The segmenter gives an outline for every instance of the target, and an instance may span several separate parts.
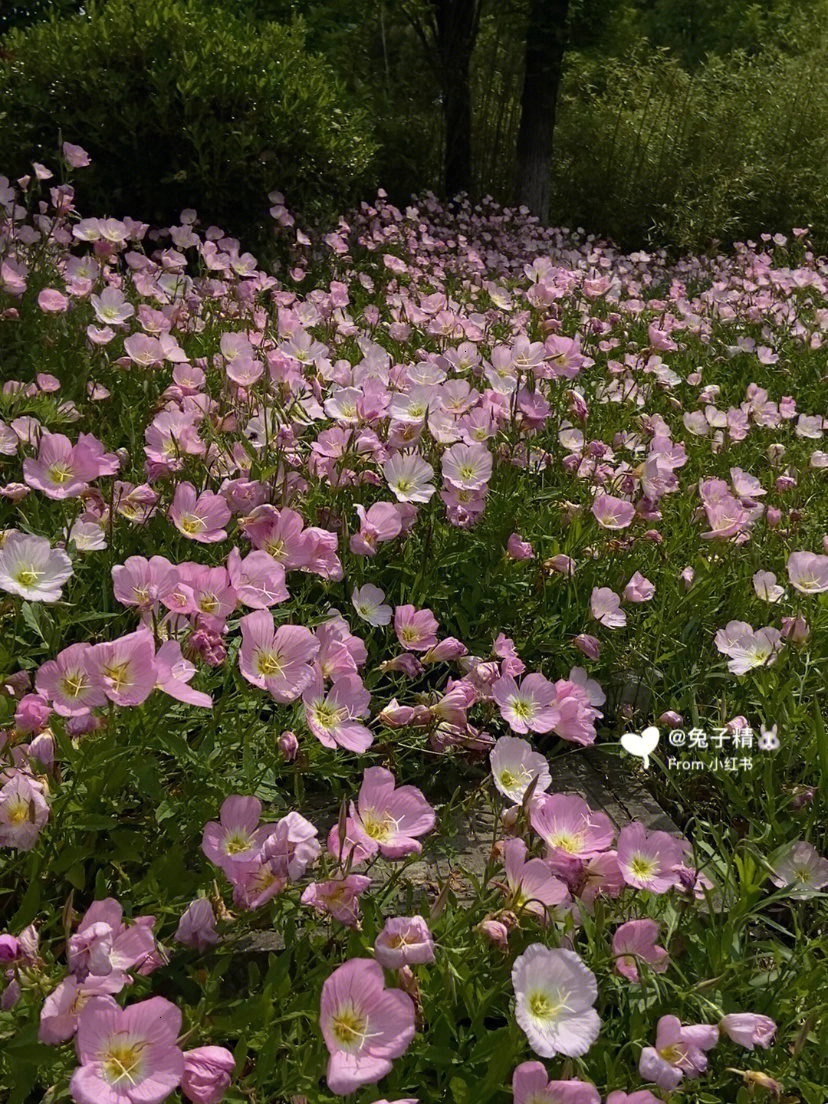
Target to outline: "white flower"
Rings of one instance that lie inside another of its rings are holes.
[[[758,597],[772,604],[777,603],[784,596],[785,592],[784,588],[777,584],[777,579],[774,573],[766,571],[757,571],[752,578],[754,589]]]
[[[535,1052],[544,1057],[552,1057],[558,1053],[576,1057],[585,1054],[596,1040],[600,1030],[600,1020],[593,1006],[598,993],[595,976],[575,951],[550,948],[535,943],[514,961],[512,977],[516,998],[515,1016]]]
[[[434,469],[416,453],[396,454],[384,464],[383,472],[390,488],[399,501],[408,502],[428,502],[436,488],[428,481],[434,476]]]
[[[0,589],[32,601],[55,602],[61,597],[61,587],[73,573],[71,559],[62,549],[52,549],[47,539],[33,535],[27,535],[17,531],[10,531],[6,536],[0,548]]]
[[[725,628],[718,630],[715,636],[715,643],[719,652],[730,657],[728,668],[734,674],[741,675],[754,668],[769,665],[775,662],[777,652],[781,646],[782,640],[780,631],[770,626],[753,631],[749,624],[739,621],[731,621]]]
[[[69,538],[80,552],[105,549],[107,545],[103,528],[97,522],[78,519],[73,525],[70,531]]]
[[[547,790],[552,781],[546,757],[534,751],[527,740],[505,734],[497,740],[490,754],[490,762],[495,786],[503,795],[517,805],[522,802],[527,789],[536,775],[538,779],[534,793],[539,794]]]
[[[369,624],[376,626],[386,625],[391,621],[392,611],[391,606],[383,604],[385,593],[379,588],[371,584],[366,584],[360,588],[354,590],[352,596],[352,603],[358,615]]]

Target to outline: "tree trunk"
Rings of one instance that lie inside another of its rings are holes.
[[[434,0],[443,100],[443,111],[445,130],[444,190],[448,198],[452,198],[460,192],[469,190],[471,179],[471,110],[470,67],[477,29],[477,0]]]
[[[543,221],[548,217],[555,118],[561,80],[563,59],[567,44],[567,24],[570,0],[531,0],[526,36],[525,71],[521,105],[521,118],[517,143],[517,200]]]

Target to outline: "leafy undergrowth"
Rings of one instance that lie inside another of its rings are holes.
[[[734,255],[668,261],[557,231],[490,204],[446,211],[429,195],[401,212],[379,197],[318,238],[299,231],[277,193],[272,212],[286,267],[273,273],[190,210],[170,229],[76,213],[70,188],[36,165],[29,181],[0,181],[0,505],[2,960],[0,1087],[10,1104],[73,1099],[81,1104],[326,1102],[344,1096],[437,1104],[784,1100],[823,1104],[820,1042],[826,1031],[826,735],[823,720],[828,578],[825,428],[828,271],[802,231],[737,246]],[[658,795],[684,835],[618,825],[579,796],[556,793],[556,762],[593,746],[592,755],[625,756]],[[450,863],[457,826],[484,812],[496,826],[482,871],[408,882],[412,863]],[[62,167],[84,169],[84,151],[68,146]]]

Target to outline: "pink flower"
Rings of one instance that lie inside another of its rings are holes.
[[[75,716],[87,713],[90,709],[104,705],[107,699],[102,687],[95,685],[90,675],[88,661],[93,646],[81,643],[72,645],[59,653],[55,660],[49,660],[38,669],[35,680],[37,691],[49,700],[57,713],[63,716]]]
[[[621,1090],[616,1090],[610,1093],[607,1098],[605,1104],[663,1104],[663,1101],[655,1096],[650,1090],[644,1089],[628,1094]]]
[[[573,642],[580,651],[590,659],[595,660],[599,658],[601,649],[601,644],[598,639],[588,634],[580,634],[573,639]]]
[[[331,1091],[338,1095],[347,1095],[365,1084],[375,1083],[391,1071],[393,1060],[403,1054],[410,1044],[415,1032],[415,1009],[410,997],[399,989],[385,990],[382,966],[369,959],[352,959],[336,969],[325,982],[322,989],[320,1013],[320,1026],[330,1057],[327,1073],[327,1082]]]
[[[442,473],[445,480],[457,488],[468,490],[479,490],[489,482],[492,472],[492,456],[488,448],[482,443],[476,442],[471,444],[457,443],[448,448],[442,457]]]
[[[212,699],[209,694],[196,690],[188,685],[196,673],[196,667],[182,655],[180,644],[173,639],[163,643],[156,656],[155,665],[158,690],[183,703],[205,708],[212,708]]]
[[[535,943],[516,959],[511,973],[516,998],[515,1017],[526,1035],[533,1050],[545,1058],[559,1054],[575,1056],[586,1054],[600,1032],[600,1020],[593,1007],[597,994],[597,983],[594,975],[574,951],[548,948]]]
[[[230,795],[226,798],[221,807],[219,822],[209,822],[204,826],[201,849],[209,860],[220,867],[231,880],[235,880],[257,864],[263,843],[273,830],[273,825],[259,826],[261,803],[253,796]]]
[[[631,523],[635,515],[635,508],[631,502],[602,493],[597,495],[593,502],[592,513],[600,525],[604,528],[612,530],[621,530],[627,528]]]
[[[592,616],[607,628],[618,628],[626,625],[626,613],[620,606],[620,597],[608,587],[593,588],[591,596],[590,605]]]
[[[731,1013],[723,1017],[719,1022],[719,1030],[724,1032],[730,1039],[739,1045],[751,1050],[757,1045],[766,1048],[770,1047],[777,1029],[775,1022],[767,1016],[751,1013]]]
[[[508,540],[506,548],[508,556],[512,559],[518,561],[532,559],[534,556],[534,551],[530,542],[523,540],[518,533],[512,533]]]
[[[218,942],[219,938],[215,930],[216,918],[213,908],[208,898],[200,897],[192,901],[180,918],[178,926],[174,936],[175,941],[184,945],[203,951]]]
[[[306,567],[309,559],[311,541],[303,519],[299,513],[290,509],[279,510],[271,504],[264,504],[253,510],[243,522],[242,526],[255,549],[265,551],[286,570]]]
[[[123,563],[112,568],[113,589],[115,597],[122,605],[136,608],[141,612],[151,610],[159,601],[163,601],[174,589],[178,581],[179,576],[177,568],[163,556],[154,556],[149,560],[140,556],[130,556]]]
[[[157,676],[155,664],[154,643],[152,633],[143,628],[111,642],[93,646],[87,654],[86,660],[92,685],[110,700],[121,706],[136,706],[145,701],[155,687]]]
[[[357,505],[356,510],[361,522],[359,532],[351,536],[349,544],[351,552],[357,555],[375,556],[378,543],[392,540],[400,534],[402,527],[399,511],[393,503],[380,502],[373,505],[366,511],[363,506]]]
[[[352,603],[359,617],[369,624],[377,627],[389,624],[392,614],[391,606],[384,604],[385,594],[381,589],[371,584],[366,584],[352,592]]]
[[[514,732],[525,733],[531,730],[539,733],[548,732],[554,727],[556,716],[553,704],[555,697],[555,688],[541,673],[533,673],[526,676],[519,687],[513,677],[506,675],[498,679],[492,687],[492,693],[503,717]]]
[[[422,851],[418,837],[430,832],[435,824],[436,814],[419,789],[412,786],[396,787],[393,773],[382,767],[372,767],[365,770],[356,806],[351,805],[348,830],[369,854],[379,849],[385,857],[394,859]]]
[[[258,908],[284,889],[288,884],[301,878],[318,857],[320,850],[315,827],[297,812],[290,812],[274,825],[266,825],[260,833],[261,845],[252,862],[245,864],[232,872],[234,887],[234,901],[246,909]]]
[[[62,597],[62,585],[73,575],[72,563],[68,555],[61,549],[52,549],[48,540],[38,536],[26,534],[13,530],[0,539],[0,589],[29,601],[56,602]]]
[[[728,668],[733,674],[741,675],[757,667],[773,665],[781,646],[782,636],[780,631],[770,626],[755,630],[746,622],[738,621],[730,621],[725,628],[717,631],[714,640],[719,653],[729,656]]]
[[[698,1076],[708,1067],[705,1051],[715,1046],[718,1040],[718,1029],[712,1025],[696,1025],[683,1027],[676,1016],[667,1015],[658,1020],[656,1046],[642,1049],[639,1064],[639,1074],[646,1080],[654,1082],[660,1088],[668,1092],[677,1088],[684,1076],[691,1078]]]
[[[52,288],[44,288],[38,295],[38,304],[44,313],[63,313],[67,311],[69,306],[69,300],[63,293],[56,289]]]
[[[253,609],[267,609],[286,600],[289,596],[285,581],[285,567],[264,550],[254,550],[243,558],[235,546],[228,555],[227,566],[229,580],[239,602]]]
[[[121,464],[117,456],[105,452],[102,444],[93,436],[82,433],[74,447],[65,435],[45,432],[41,434],[37,459],[26,459],[23,465],[24,479],[28,485],[43,492],[48,498],[60,500],[78,496],[86,489],[89,481],[103,475],[114,475]]]
[[[124,925],[121,905],[114,898],[94,901],[87,910],[76,931],[67,942],[67,960],[71,971],[82,980],[90,976],[107,976],[113,972],[123,972],[137,966],[142,967],[156,951],[156,943],[150,925],[138,922],[144,918],[139,918],[130,926]]]
[[[433,477],[435,470],[416,453],[397,453],[383,465],[383,473],[390,488],[399,502],[428,502],[434,493],[435,487],[429,482]]]
[[[787,567],[788,575],[792,586],[803,594],[818,594],[828,591],[828,555],[819,555],[804,551],[792,552],[788,558]]]
[[[636,571],[627,584],[623,592],[623,598],[627,601],[638,603],[646,602],[650,600],[655,592],[655,585],[637,571]]]
[[[184,1068],[183,1054],[176,1042],[181,1024],[181,1013],[175,1005],[161,997],[154,997],[122,1009],[111,998],[95,997],[80,1012],[76,1044],[80,1065],[71,1078],[70,1091],[77,1104],[161,1104],[180,1084]]]
[[[600,1095],[594,1086],[586,1082],[573,1079],[562,1081],[549,1080],[545,1067],[539,1062],[524,1062],[517,1067],[513,1073],[512,1084],[514,1104],[600,1104]]]
[[[611,846],[615,833],[613,825],[606,813],[593,811],[584,799],[572,794],[543,794],[532,801],[530,809],[530,822],[533,829],[546,843],[549,857],[553,859],[557,854],[582,859],[586,859],[605,851]]]
[[[388,969],[399,969],[405,966],[419,965],[431,963],[435,960],[433,938],[426,922],[420,915],[409,917],[395,917],[387,919],[383,928],[377,936],[374,950],[376,962]]]
[[[277,702],[286,703],[297,699],[311,683],[313,676],[311,662],[319,649],[319,643],[307,628],[294,625],[282,625],[275,630],[272,614],[265,610],[258,610],[240,619],[242,642],[239,656],[242,675],[251,683],[269,691]]]
[[[771,862],[773,884],[780,888],[788,888],[788,896],[803,900],[812,897],[828,884],[828,858],[821,857],[814,846],[802,839],[787,846]]]
[[[64,142],[62,149],[65,160],[70,167],[78,169],[84,167],[88,167],[91,162],[88,154],[81,146],[73,144],[69,142]]]
[[[38,1040],[47,1045],[59,1045],[71,1039],[77,1029],[80,1012],[91,999],[97,996],[110,996],[119,993],[129,981],[128,977],[122,971],[112,971],[107,975],[91,975],[82,981],[70,974],[46,997],[41,1010]]]
[[[438,623],[430,609],[417,610],[413,605],[396,606],[394,617],[394,626],[399,642],[406,651],[427,651],[437,644],[437,637]]]
[[[339,677],[327,692],[321,675],[317,674],[303,694],[306,721],[311,731],[324,746],[331,748],[339,746],[358,753],[364,752],[373,742],[373,735],[367,727],[357,722],[357,718],[365,716],[369,712],[370,696],[359,676],[355,673]]]
[[[41,830],[49,818],[49,807],[43,795],[41,786],[34,780],[21,773],[16,773],[0,789],[0,846],[12,847],[22,851],[29,851],[34,845]]]
[[[168,514],[170,519],[182,535],[189,539],[202,543],[214,543],[225,539],[227,534],[223,526],[230,520],[231,511],[224,497],[205,490],[199,495],[191,483],[185,482],[177,486]]]
[[[569,898],[569,893],[565,883],[553,875],[548,865],[539,858],[527,859],[528,847],[522,839],[515,838],[507,840],[500,845],[510,896],[511,907],[519,913],[524,911],[535,914],[545,925],[548,921],[551,910]]]
[[[550,770],[545,756],[534,751],[528,741],[515,737],[504,735],[498,739],[490,754],[490,762],[494,783],[499,792],[515,804],[521,803],[528,788],[533,779],[537,779],[533,793],[538,796],[549,788],[551,781]]]
[[[371,886],[371,879],[361,875],[349,874],[323,882],[311,882],[301,894],[301,903],[314,908],[319,912],[330,915],[344,925],[353,928],[358,928],[360,914],[359,897]]]
[[[652,919],[631,920],[619,926],[614,935],[612,945],[613,953],[616,957],[615,968],[617,972],[632,982],[640,981],[638,966],[640,961],[646,962],[657,973],[665,972],[669,964],[669,958],[666,950],[655,943],[658,937],[658,924]]]
[[[622,829],[619,835],[617,847],[618,862],[625,881],[629,885],[655,893],[663,893],[679,883],[678,866],[682,863],[686,847],[685,843],[662,831],[649,833],[642,824],[635,822]]]
[[[184,1067],[181,1079],[181,1090],[184,1096],[195,1104],[218,1104],[223,1098],[231,1083],[235,1067],[235,1058],[226,1048],[214,1046],[205,1046],[184,1052]]]

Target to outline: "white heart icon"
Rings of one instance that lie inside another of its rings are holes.
[[[657,727],[651,726],[638,733],[624,733],[620,740],[621,745],[628,753],[641,759],[644,770],[649,768],[649,756],[659,743],[659,731]]]

